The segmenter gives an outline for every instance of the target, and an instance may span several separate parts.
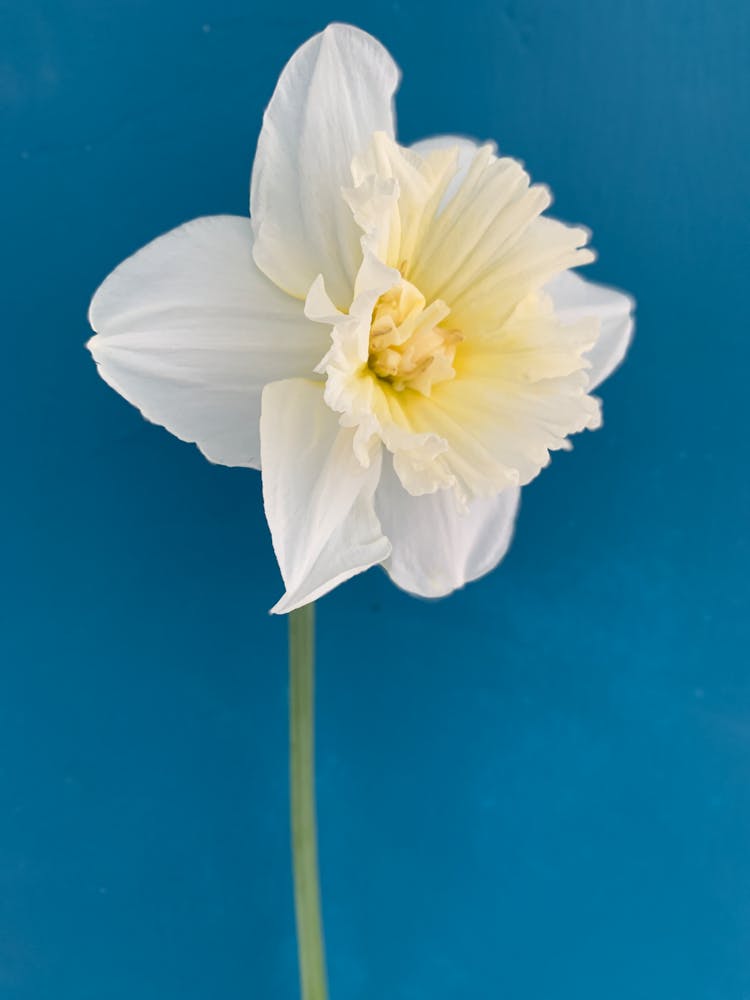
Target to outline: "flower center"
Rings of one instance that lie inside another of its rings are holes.
[[[435,300],[428,307],[424,297],[415,286],[402,278],[397,284],[379,298],[374,308],[370,333],[368,366],[378,378],[387,380],[398,392],[410,387],[428,397],[433,384],[455,378],[453,363],[457,345],[464,338],[456,331],[439,326],[451,311],[443,301]]]

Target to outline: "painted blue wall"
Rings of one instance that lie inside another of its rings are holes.
[[[401,64],[400,131],[407,141],[442,130],[492,137],[553,187],[560,216],[592,225],[600,258],[589,274],[633,290],[639,301],[639,332],[628,363],[604,388],[606,427],[582,438],[526,491],[516,544],[498,572],[444,603],[417,603],[371,571],[320,603],[319,757],[322,860],[333,1000],[665,1000],[742,1000],[750,995],[750,683],[748,672],[748,160],[750,8],[744,0],[482,0],[253,4],[247,0],[4,0],[0,3],[2,392],[3,548],[0,701],[0,996],[9,1000],[284,1000],[297,996],[287,832],[285,623],[265,614],[280,590],[255,473],[212,467],[190,446],[147,424],[99,380],[83,347],[89,295],[112,266],[158,233],[201,213],[246,212],[249,169],[262,113],[283,62],[301,41],[332,19],[354,21],[381,37]]]

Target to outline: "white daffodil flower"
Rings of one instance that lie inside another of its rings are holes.
[[[392,101],[400,71],[380,42],[352,26],[332,25],[303,45],[285,67],[265,115],[252,174],[249,218],[219,216],[196,219],[157,239],[120,265],[99,288],[91,304],[90,323],[97,334],[87,343],[103,379],[152,420],[197,446],[211,462],[261,469],[265,509],[287,593],[272,610],[285,613],[314,600],[352,576],[380,563],[399,587],[426,598],[445,595],[495,567],[509,548],[521,487],[532,480],[572,433],[600,426],[600,403],[589,393],[621,362],[631,337],[633,302],[623,293],[586,282],[568,269],[592,261],[587,231],[545,217],[551,199],[547,188],[532,184],[520,163],[462,138],[438,137],[405,149],[395,142]]]

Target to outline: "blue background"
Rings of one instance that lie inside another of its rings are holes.
[[[246,211],[249,172],[262,112],[284,62],[299,43],[333,19],[354,21],[382,38],[405,70],[398,105],[401,137],[407,141],[445,130],[496,138],[554,190],[559,215],[591,224],[601,259],[588,273],[631,290],[638,299],[639,332],[627,364],[604,388],[605,428],[584,436],[526,491],[515,545],[497,572],[444,603],[410,599],[373,570],[319,604],[319,779],[322,861],[332,1000],[663,1000],[746,1000],[750,995],[750,686],[748,667],[747,275],[750,6],[743,0],[534,0],[252,3],[247,0],[6,0],[0,4],[3,410],[3,579],[0,693],[0,996],[13,1000],[284,1000],[297,996],[287,825],[285,623],[266,614],[281,591],[254,473],[211,466],[192,448],[150,425],[100,381],[83,346],[89,296],[112,266],[157,234],[200,214]]]

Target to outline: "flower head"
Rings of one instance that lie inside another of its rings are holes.
[[[88,343],[103,378],[151,419],[198,446],[211,461],[262,469],[265,510],[287,591],[273,611],[292,611],[374,564],[383,564],[397,585],[422,596],[442,596],[493,569],[509,547],[521,487],[534,478],[572,433],[600,426],[600,404],[589,392],[620,363],[632,334],[631,299],[619,292],[586,282],[569,269],[593,260],[586,231],[544,216],[551,200],[546,188],[532,183],[520,163],[467,140],[440,136],[407,149],[395,142],[392,105],[399,70],[377,40],[353,27],[334,24],[302,46],[284,69],[264,119],[252,175],[250,219],[223,216],[199,219],[157,239],[116,269],[96,293],[89,313],[95,335]]]

